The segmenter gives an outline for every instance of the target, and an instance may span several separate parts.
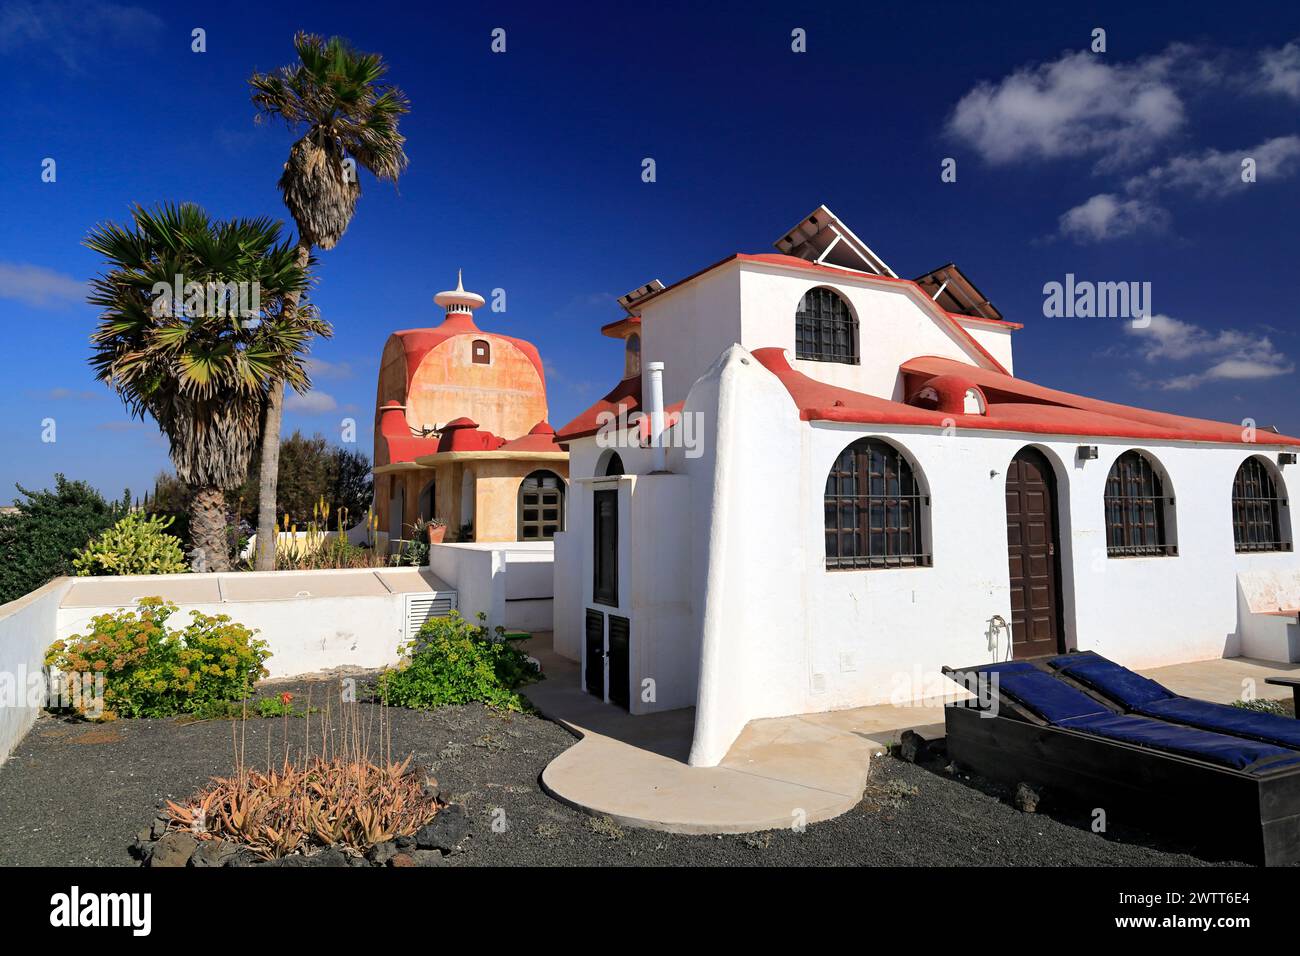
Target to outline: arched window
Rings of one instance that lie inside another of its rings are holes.
[[[625,379],[640,374],[641,366],[640,362],[641,344],[640,336],[634,333],[627,336],[625,346]]]
[[[831,288],[819,287],[808,291],[800,301],[796,316],[796,359],[858,364],[858,322],[843,298]]]
[[[1174,555],[1178,552],[1166,518],[1166,506],[1172,508],[1173,498],[1166,499],[1163,480],[1150,459],[1138,451],[1128,451],[1119,456],[1109,472],[1104,494],[1104,501],[1108,557]]]
[[[864,438],[854,442],[838,456],[828,476],[825,493],[825,543],[827,568],[838,569],[928,566],[932,563],[924,542],[923,527],[929,502],[910,464],[899,449],[883,441]]]
[[[1235,476],[1232,493],[1232,511],[1235,547],[1238,552],[1291,551],[1291,544],[1287,537],[1282,512],[1287,505],[1267,464],[1259,457],[1250,457],[1242,463]]]
[[[551,540],[557,532],[564,530],[564,480],[553,472],[541,470],[529,474],[521,484],[518,496],[518,540]]]
[[[491,364],[491,349],[490,344],[487,340],[479,339],[472,342],[471,348],[472,364]]]
[[[610,451],[607,458],[605,460],[603,474],[605,477],[625,475],[624,465],[620,455],[616,452]]]

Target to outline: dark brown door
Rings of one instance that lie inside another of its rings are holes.
[[[618,606],[618,493],[614,490],[599,490],[594,492],[594,519],[593,523],[594,563],[593,598],[594,602],[612,606]]]
[[[1056,494],[1053,469],[1043,454],[1031,448],[1024,448],[1013,458],[1006,473],[1007,534],[1011,595],[1013,657],[1019,659],[1063,652],[1063,626],[1061,613]]]
[[[627,618],[611,615],[609,619],[608,652],[608,695],[611,703],[626,709],[630,707],[630,623]]]

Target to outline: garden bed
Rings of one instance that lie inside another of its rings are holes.
[[[389,708],[393,755],[410,755],[436,777],[443,797],[466,808],[470,834],[441,864],[458,865],[1196,865],[1204,861],[1168,845],[1143,846],[1143,835],[1115,831],[1105,838],[1087,830],[1088,818],[1021,813],[995,791],[945,773],[939,764],[923,767],[886,757],[875,763],[863,802],[840,818],[811,826],[802,834],[787,831],[724,837],[684,836],[621,827],[561,805],[541,792],[536,779],[545,765],[573,744],[573,738],[556,724],[529,714],[503,714],[477,704],[420,711]],[[163,798],[180,802],[232,768],[232,721],[123,720],[97,725],[43,716],[0,771],[0,865],[70,865],[137,866],[128,848],[158,812]],[[250,719],[245,730],[248,761],[284,745],[284,719]],[[291,691],[297,701],[322,700],[333,682],[277,684],[267,694]],[[301,737],[303,718],[288,719],[290,738]],[[377,711],[375,705],[359,704],[364,712]]]

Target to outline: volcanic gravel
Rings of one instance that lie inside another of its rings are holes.
[[[835,820],[809,825],[803,833],[785,830],[746,835],[683,836],[626,827],[573,810],[544,794],[538,782],[543,767],[575,742],[561,726],[534,715],[503,714],[474,704],[425,712],[389,708],[392,754],[399,758],[411,754],[437,777],[443,793],[465,805],[475,824],[464,850],[447,859],[448,865],[645,866],[917,865],[922,866],[1037,865],[1206,865],[1192,850],[1114,827],[1104,836],[1090,832],[1087,810],[1055,807],[1046,799],[1036,814],[1021,813],[998,789],[948,770],[942,758],[921,767],[888,756],[875,760],[863,801]],[[162,798],[180,801],[201,788],[211,776],[230,773],[238,721],[123,720],[107,724],[76,722],[43,715],[0,770],[0,865],[137,865],[127,852],[136,832],[150,823]],[[251,719],[242,730],[248,763],[283,758],[286,732],[294,748],[303,741],[307,720]],[[301,704],[310,688],[302,682],[269,688],[264,692],[292,691]],[[362,723],[378,727],[379,707],[362,703]],[[312,699],[320,702],[331,685],[323,682],[311,685]],[[314,713],[310,723],[316,740],[322,716]]]

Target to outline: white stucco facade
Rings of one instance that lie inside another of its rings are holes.
[[[910,284],[870,277],[815,275],[805,268],[737,259],[660,293],[640,310],[644,359],[663,362],[666,401],[686,400],[683,413],[699,430],[698,456],[673,446],[683,424],[669,430],[668,474],[650,474],[650,452],[621,441],[625,476],[604,478],[605,439],[590,435],[572,440],[569,525],[555,549],[555,647],[586,666],[585,617],[590,608],[630,621],[632,713],[696,705],[692,765],[715,765],[749,720],[890,702],[903,705],[944,691],[940,668],[1010,658],[1012,613],[1006,495],[1007,466],[1028,445],[1045,455],[1055,479],[1062,648],[1095,650],[1129,666],[1142,667],[1250,653],[1289,661],[1298,657],[1296,618],[1261,613],[1272,604],[1300,606],[1300,563],[1292,550],[1239,554],[1234,543],[1232,492],[1236,472],[1246,458],[1258,457],[1278,487],[1283,539],[1293,541],[1286,486],[1300,472],[1277,465],[1284,443],[1260,432],[1253,442],[1163,440],[996,429],[803,420],[787,385],[751,352],[779,346],[795,371],[824,383],[900,403],[906,399],[900,366],[923,354],[1010,373],[1010,329],[991,323],[956,323],[920,299]],[[824,494],[831,465],[846,447],[863,437],[882,440],[902,450],[928,497],[921,519],[929,566],[843,570],[827,568]],[[1177,553],[1138,557],[1109,557],[1103,495],[1112,464],[1130,449],[1141,452],[1164,479],[1166,537]],[[860,326],[860,363],[796,361],[793,316],[805,291],[828,284],[848,302]],[[593,604],[592,490],[618,490],[618,605]],[[646,680],[655,688],[653,701],[637,697]],[[1096,458],[1080,458],[1080,445],[1096,448]]]

